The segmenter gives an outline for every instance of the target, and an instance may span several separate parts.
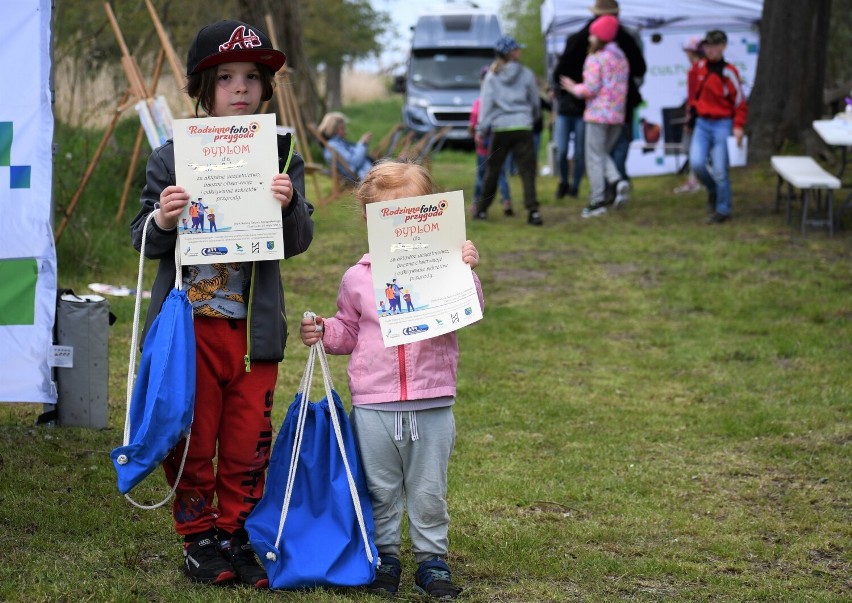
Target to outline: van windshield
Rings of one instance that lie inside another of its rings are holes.
[[[414,51],[411,59],[410,70],[411,82],[417,86],[442,89],[455,89],[459,88],[478,89],[480,85],[479,76],[482,67],[491,63],[494,57],[493,51],[489,49],[459,50],[420,50]]]

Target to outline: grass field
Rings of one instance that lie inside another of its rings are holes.
[[[451,564],[469,602],[742,601],[840,602],[852,600],[852,406],[852,276],[850,231],[801,233],[774,210],[774,178],[767,164],[734,171],[734,221],[720,226],[704,226],[705,197],[670,193],[682,176],[638,178],[628,208],[591,221],[580,218],[583,200],[553,200],[554,178],[538,178],[545,227],[529,228],[522,216],[467,223],[468,235],[481,251],[480,275],[486,298],[485,320],[460,332],[461,357],[457,415],[458,441],[450,467]],[[121,443],[133,299],[109,298],[118,321],[110,330],[109,430],[34,427],[40,409],[30,405],[0,405],[0,601],[372,601],[374,597],[353,591],[272,593],[193,586],[179,572],[180,549],[168,511],[138,512],[118,495],[108,452]],[[134,285],[137,259],[126,232],[138,193],[130,197],[130,215],[114,221],[134,128],[124,127],[59,245],[60,285],[84,292],[89,281]],[[366,249],[366,231],[350,198],[316,208],[316,238],[308,253],[283,263],[289,322],[296,323],[304,310],[333,313],[339,277]],[[444,190],[472,191],[473,154],[447,149],[434,158],[434,177]],[[273,422],[279,426],[296,390],[307,351],[293,336],[282,367]],[[60,155],[71,154],[58,177],[58,198],[68,200],[85,163],[86,147],[69,132],[59,139]],[[350,107],[352,135],[366,129],[382,133],[398,115],[398,102]],[[139,498],[161,496],[167,488],[159,472],[139,488]],[[422,601],[411,592],[413,563],[407,556],[400,601]],[[337,387],[346,401],[345,358],[331,358]],[[515,202],[520,207],[520,181],[512,179]]]

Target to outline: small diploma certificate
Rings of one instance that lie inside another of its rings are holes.
[[[465,240],[465,219],[463,195],[460,191],[366,204],[369,243],[376,311],[382,328],[385,347],[422,340],[448,333],[480,320],[482,314],[471,269],[461,258],[462,246]]]
[[[278,152],[274,114],[257,114],[245,116],[181,119],[173,121],[176,182],[189,193],[190,201],[178,223],[178,241],[182,263],[186,265],[280,259],[284,257],[281,205],[271,193],[271,180],[278,170]]]

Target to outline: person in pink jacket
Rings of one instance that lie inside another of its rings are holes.
[[[456,332],[392,347],[385,347],[377,311],[369,254],[365,254],[342,278],[337,299],[338,310],[334,317],[301,320],[301,339],[308,346],[321,341],[328,354],[350,355],[348,371],[352,402],[350,420],[359,449],[372,504],[375,526],[375,543],[381,559],[375,580],[367,589],[380,594],[394,595],[399,588],[402,569],[400,559],[403,504],[407,509],[411,547],[417,566],[414,589],[437,598],[455,599],[462,590],[454,584],[447,564],[449,517],[447,502],[447,470],[456,435],[452,407],[455,402],[459,350]],[[380,161],[366,175],[356,194],[365,220],[367,203],[427,195],[435,192],[430,172],[414,162]],[[479,254],[471,241],[464,241],[461,260],[474,269],[479,263]],[[473,272],[480,305],[484,306],[481,283]]]
[[[610,154],[617,141],[624,123],[629,74],[629,63],[619,46],[614,42],[619,26],[617,17],[607,14],[599,17],[589,26],[589,53],[584,63],[582,83],[578,83],[567,76],[560,76],[560,83],[564,89],[575,96],[586,99],[586,108],[584,113],[585,131],[585,157],[587,173],[591,188],[589,204],[582,212],[582,217],[592,217],[606,213],[606,191],[608,185],[615,187],[614,205],[617,209],[627,202],[630,187],[629,180],[623,179]]]

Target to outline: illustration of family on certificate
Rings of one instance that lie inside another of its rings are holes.
[[[284,258],[281,208],[270,190],[271,181],[278,169],[278,155],[276,121],[275,114],[252,114],[254,115],[174,120],[174,139],[176,180],[189,194],[191,200],[181,217],[178,232],[182,264],[187,265],[278,259]]]
[[[374,293],[385,346],[393,346],[434,337],[456,330],[480,320],[482,316],[471,269],[461,258],[461,250],[466,237],[463,193],[458,191],[366,204],[369,249],[372,267]]]

